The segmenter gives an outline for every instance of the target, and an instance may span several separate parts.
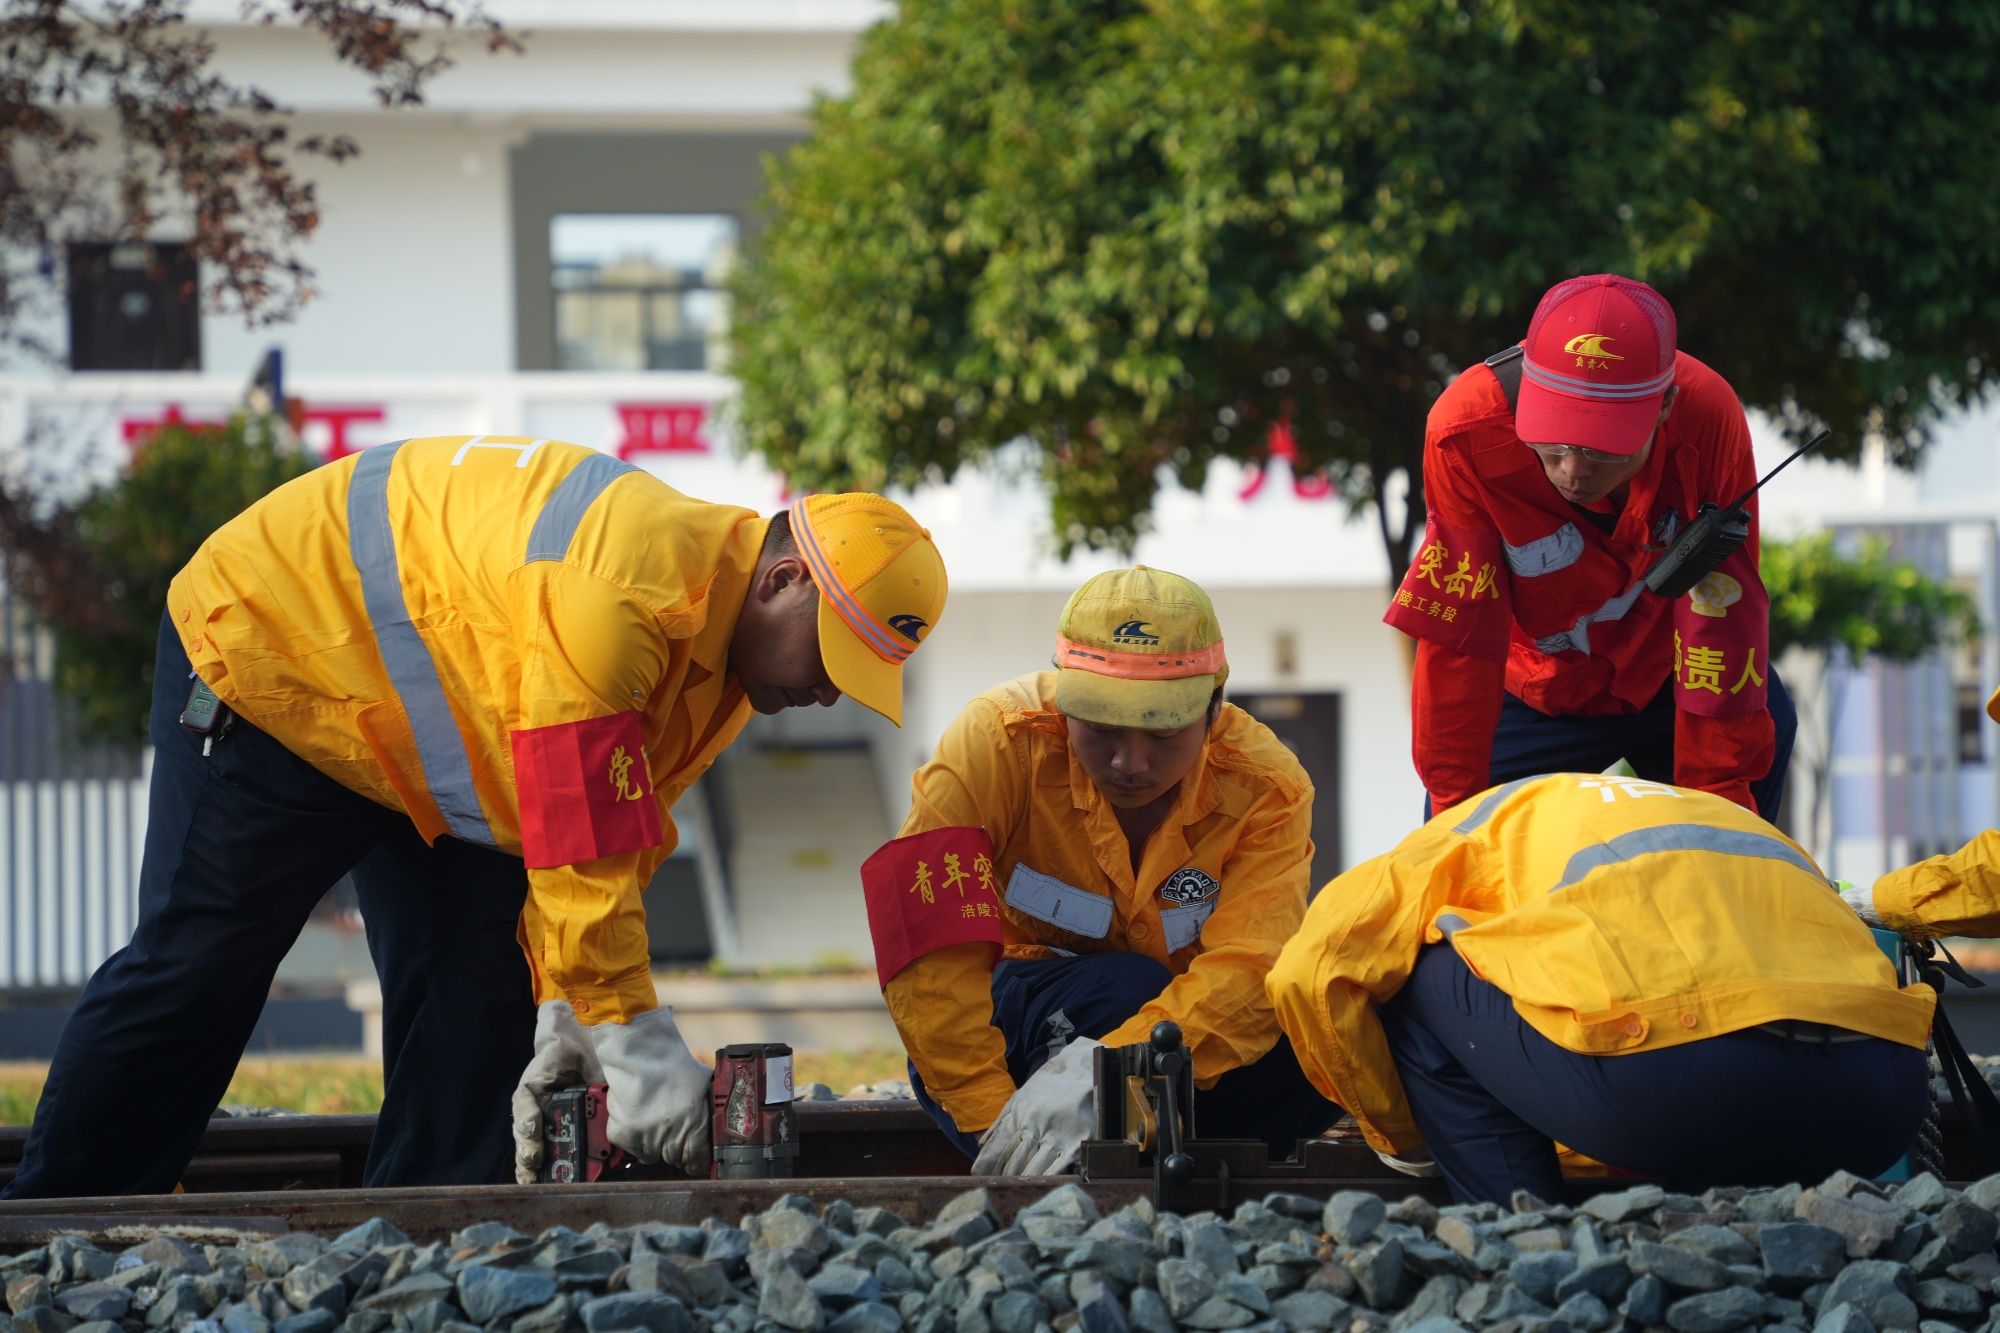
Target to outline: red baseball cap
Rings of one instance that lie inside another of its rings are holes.
[[[1528,331],[1516,419],[1516,434],[1524,441],[1578,446],[1623,455],[1636,454],[1646,443],[1676,372],[1676,319],[1669,303],[1647,284],[1606,273],[1570,279],[1550,289],[1540,301]]]

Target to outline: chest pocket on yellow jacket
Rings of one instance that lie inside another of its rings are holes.
[[[1220,886],[1213,877],[1195,867],[1186,867],[1169,876],[1160,889],[1161,900],[1176,905],[1161,908],[1160,917],[1165,946],[1169,953],[1177,952],[1198,940],[1203,926],[1213,911]]]
[[[1081,936],[1100,939],[1107,935],[1113,918],[1113,905],[1110,898],[1090,893],[1017,863],[1008,882],[1005,897],[1006,904],[1023,914]]]

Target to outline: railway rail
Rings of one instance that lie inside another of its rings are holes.
[[[765,1180],[690,1180],[665,1167],[643,1168],[591,1184],[360,1189],[374,1116],[311,1116],[214,1120],[182,1179],[183,1194],[59,1200],[0,1200],[0,1251],[18,1250],[64,1234],[84,1236],[101,1245],[123,1245],[163,1231],[194,1241],[223,1243],[299,1230],[339,1232],[379,1215],[421,1243],[441,1239],[474,1220],[498,1220],[532,1233],[554,1225],[625,1224],[646,1220],[693,1224],[713,1216],[732,1221],[792,1191],[886,1207],[911,1217],[929,1216],[970,1185],[969,1164],[920,1109],[908,1102],[799,1103],[800,1150],[795,1177]],[[1388,1169],[1356,1138],[1308,1142],[1298,1160],[1277,1163],[1254,1144],[1194,1144],[1201,1203],[1225,1211],[1279,1189],[1321,1198],[1342,1189],[1365,1189],[1395,1199],[1414,1193],[1446,1202],[1441,1182],[1409,1179]],[[1151,1174],[1125,1144],[1094,1144],[1086,1152],[1083,1175],[1063,1178],[980,1178],[1005,1217],[1066,1179],[1080,1182],[1102,1206],[1114,1208],[1152,1191]],[[1947,1174],[1960,1181],[1982,1175],[1948,1105],[1944,1123]],[[0,1182],[13,1179],[27,1130],[0,1127]],[[1572,1178],[1577,1194],[1630,1187],[1630,1177]]]

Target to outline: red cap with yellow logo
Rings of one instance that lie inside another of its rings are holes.
[[[947,597],[946,569],[931,537],[901,506],[871,493],[804,496],[790,507],[791,532],[819,591],[818,629],[821,652],[830,680],[840,691],[897,724],[901,725],[902,665],[939,620]]]
[[[1657,422],[1666,390],[1673,384],[1676,370],[1676,320],[1670,304],[1646,284],[1614,275],[1593,275],[1569,280],[1549,290],[1538,305],[1526,338],[1516,422],[1517,437],[1530,443],[1569,445],[1628,456],[1643,448]]]

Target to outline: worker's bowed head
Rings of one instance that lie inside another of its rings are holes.
[[[1194,583],[1182,576],[1141,565],[1096,575],[1068,600],[1059,622],[1056,659],[1058,707],[1065,715],[1103,726],[1155,731],[1177,730],[1201,720],[1228,674],[1221,630],[1209,597]]]
[[[816,702],[830,706],[842,693],[901,726],[904,663],[940,619],[948,593],[945,567],[930,533],[896,503],[874,494],[848,493],[802,497],[773,522],[746,611],[748,634],[732,645],[731,665],[754,708],[762,714]]]
[[[1181,576],[1142,565],[1100,574],[1083,585],[1066,604],[1058,627],[1056,705],[1068,721],[1074,753],[1090,778],[1116,807],[1141,807],[1169,793],[1198,758],[1228,671],[1220,626],[1209,598],[1195,583]]]

